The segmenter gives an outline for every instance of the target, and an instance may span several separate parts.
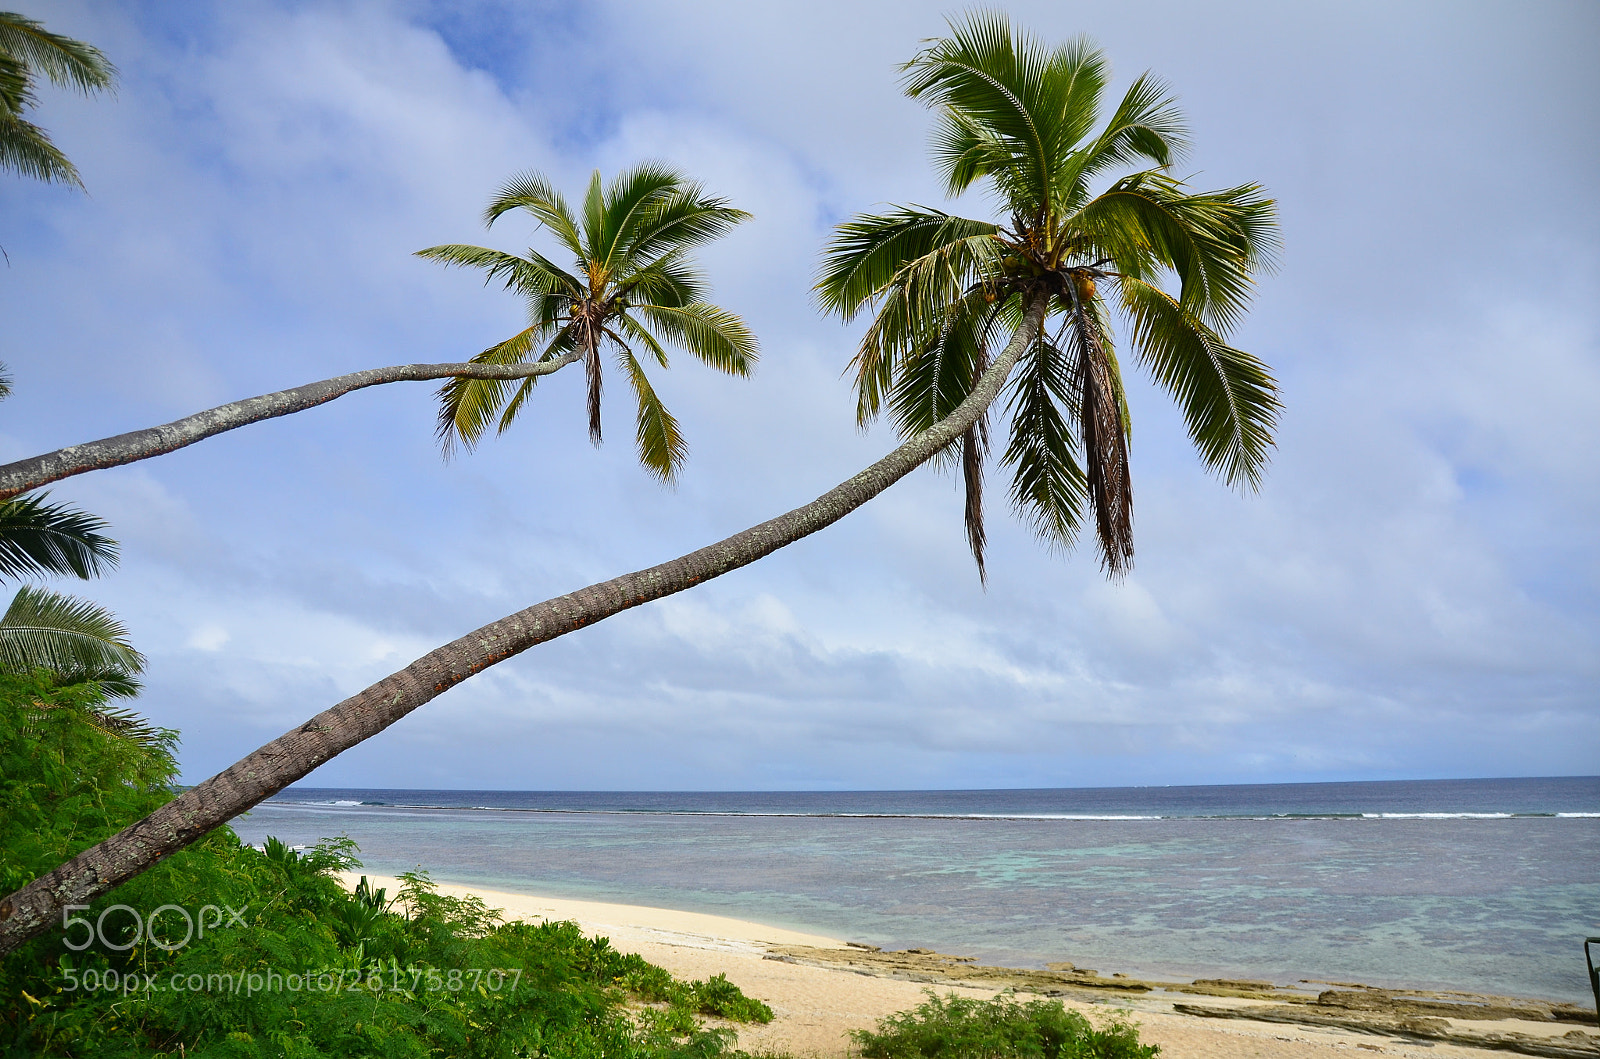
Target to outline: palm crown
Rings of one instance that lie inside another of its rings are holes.
[[[956,408],[987,366],[994,337],[1020,325],[1028,309],[1045,300],[1046,321],[1009,384],[1005,409],[1010,431],[1001,460],[1012,472],[1011,499],[1044,539],[1071,546],[1090,506],[1104,565],[1113,576],[1125,572],[1132,559],[1132,499],[1128,465],[1129,417],[1106,304],[1111,292],[1140,364],[1177,400],[1202,461],[1232,484],[1254,488],[1267,461],[1279,403],[1266,365],[1225,340],[1245,308],[1253,278],[1277,244],[1273,204],[1256,184],[1196,193],[1167,171],[1186,145],[1183,123],[1166,88],[1146,74],[1134,81],[1104,126],[1097,119],[1110,71],[1102,53],[1083,38],[1052,49],[1013,29],[1002,15],[979,13],[953,26],[903,67],[906,93],[939,109],[932,151],[951,195],[987,179],[1005,220],[971,220],[912,205],[842,223],[826,251],[817,289],[823,307],[850,319],[870,304],[877,309],[854,359],[860,423],[867,424],[885,408],[902,434],[918,433]],[[982,473],[989,440],[986,417],[964,434],[959,455],[965,477],[967,535],[983,577]],[[1157,281],[1174,274],[1180,293],[1170,295]]]
[[[705,301],[707,283],[688,255],[694,248],[721,236],[748,216],[667,167],[647,163],[624,171],[606,186],[597,170],[589,183],[578,215],[542,175],[530,172],[508,181],[483,214],[488,225],[512,210],[523,210],[576,260],[568,272],[534,249],[522,257],[478,246],[446,245],[419,251],[419,256],[482,270],[528,300],[530,324],[525,330],[473,357],[474,362],[504,364],[580,359],[585,366],[590,439],[601,441],[602,346],[610,346],[637,399],[636,438],[640,460],[655,476],[671,481],[688,451],[677,423],[655,393],[640,359],[668,367],[667,344],[679,346],[713,367],[734,375],[747,375],[757,356],[756,341],[740,318]],[[501,432],[517,417],[536,382],[532,377],[513,387],[506,381],[457,378],[440,389],[439,434],[447,450],[456,442],[473,447],[496,416]]]

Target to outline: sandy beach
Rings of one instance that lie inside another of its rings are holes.
[[[994,984],[915,980],[887,956],[850,948],[845,941],[732,918],[667,909],[536,896],[442,884],[439,891],[456,896],[476,895],[511,920],[575,920],[587,934],[609,937],[615,949],[634,952],[684,978],[702,979],[723,972],[746,993],[769,1003],[776,1016],[770,1025],[737,1025],[740,1047],[752,1052],[785,1052],[807,1059],[833,1059],[847,1055],[851,1030],[871,1028],[884,1016],[916,1006],[929,988],[980,998],[994,997],[1001,987]],[[1330,1059],[1335,1056],[1489,1057],[1516,1054],[1600,1057],[1600,1037],[1594,1026],[1516,1018],[1427,1020],[1436,1029],[1448,1022],[1446,1036],[1495,1039],[1495,1047],[1475,1047],[1449,1041],[1324,1026],[1289,1024],[1237,1016],[1283,1010],[1282,1005],[1246,996],[1189,996],[1161,991],[1104,996],[1066,989],[1061,1001],[1096,1021],[1119,1010],[1139,1024],[1143,1041],[1159,1044],[1165,1059]],[[1227,1018],[1203,1017],[1174,1010],[1176,1005],[1228,1014]],[[398,891],[398,879],[369,875],[372,885]],[[923,961],[930,967],[953,958],[930,955]],[[876,957],[876,964],[856,961],[856,954]]]

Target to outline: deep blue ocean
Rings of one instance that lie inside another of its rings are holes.
[[[233,824],[247,842],[274,835],[294,845],[345,834],[358,842],[365,868],[384,875],[423,866],[435,879],[527,893],[651,905],[727,915],[895,948],[924,947],[1017,967],[1060,961],[1138,976],[1333,980],[1591,1001],[1582,954],[1583,937],[1600,935],[1600,777],[1084,789],[887,792],[554,792],[289,789]]]

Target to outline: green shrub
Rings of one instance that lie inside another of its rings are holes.
[[[687,986],[688,999],[697,1013],[743,1022],[770,1023],[774,1017],[771,1008],[761,1001],[745,996],[738,987],[729,981],[724,974],[719,974],[704,982],[696,981]]]
[[[857,1031],[852,1034],[863,1059],[1149,1059],[1159,1053],[1159,1046],[1139,1044],[1136,1028],[1119,1018],[1096,1030],[1082,1014],[1067,1010],[1059,1000],[1033,1000],[1022,1004],[1004,995],[986,1001],[964,998],[952,994],[942,998],[929,991],[927,1000],[915,1009],[880,1020],[877,1031]]]
[[[243,845],[229,828],[221,828],[76,913],[109,935],[76,952],[64,942],[84,936],[53,931],[0,959],[0,1056],[206,1057],[458,1057],[577,1059],[706,1059],[734,1055],[732,1032],[705,1030],[695,1017],[702,1012],[735,1019],[770,1018],[770,1010],[721,978],[684,984],[636,955],[617,953],[605,938],[586,938],[574,923],[505,923],[479,900],[439,894],[424,872],[409,873],[394,900],[366,885],[346,893],[332,874],[356,866],[353,843],[340,838],[300,852],[270,838],[262,851]],[[6,893],[169,800],[176,771],[171,732],[146,746],[96,725],[97,696],[83,688],[56,689],[43,679],[0,676],[0,884]],[[185,923],[171,912],[154,939],[135,936],[128,911],[101,915],[119,903],[147,915],[159,907],[237,909],[237,922],[218,922],[180,946]],[[630,1018],[624,1005],[630,1000],[666,1002],[665,1013]],[[334,988],[288,988],[289,977]]]

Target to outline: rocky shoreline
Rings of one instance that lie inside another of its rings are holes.
[[[766,958],[930,984],[960,984],[1084,1000],[1110,1001],[1138,1010],[1167,1011],[1199,1017],[1301,1025],[1397,1038],[1424,1044],[1448,1044],[1559,1059],[1600,1059],[1600,1038],[1595,1011],[1576,1004],[1460,992],[1388,989],[1358,983],[1301,981],[1285,986],[1258,980],[1203,979],[1187,982],[1145,980],[1057,963],[1041,970],[985,966],[971,958],[918,949],[885,952],[876,947],[852,942],[841,948],[794,945],[770,946]]]

